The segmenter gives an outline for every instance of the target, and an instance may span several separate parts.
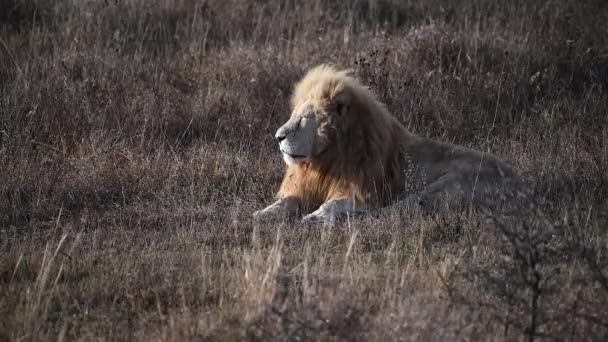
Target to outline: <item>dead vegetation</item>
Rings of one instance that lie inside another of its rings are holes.
[[[0,0],[0,340],[241,340],[509,340],[525,339],[603,340],[608,336],[607,204],[608,200],[608,9],[602,1],[416,1],[204,1],[176,0],[138,1]],[[344,223],[331,229],[291,222],[255,227],[250,214],[268,203],[281,177],[282,163],[271,135],[288,114],[288,99],[293,82],[308,68],[323,61],[354,69],[384,100],[393,114],[415,133],[493,152],[511,162],[528,183],[533,196],[508,213],[444,214],[409,217],[397,212]]]

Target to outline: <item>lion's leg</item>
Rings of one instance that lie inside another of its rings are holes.
[[[256,211],[253,215],[255,220],[265,220],[269,219],[285,217],[294,214],[298,211],[298,200],[293,197],[288,196],[279,198],[276,202],[262,210]]]
[[[393,206],[399,208],[400,210],[404,210],[409,212],[412,211],[417,211],[421,209],[422,209],[422,199],[420,195],[415,193],[409,195],[404,199],[394,204]]]
[[[339,199],[337,200],[330,200],[321,205],[317,210],[303,218],[303,222],[316,222],[335,223],[337,219],[347,216],[353,216],[364,213],[368,210],[357,206],[354,201],[347,199]]]
[[[417,211],[422,209],[427,210],[435,210],[443,207],[450,208],[455,206],[464,204],[466,191],[462,186],[459,178],[450,174],[448,174],[430,184],[421,191],[417,193],[408,195],[405,199],[394,204],[399,210],[412,211]]]

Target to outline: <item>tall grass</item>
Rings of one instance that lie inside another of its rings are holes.
[[[607,247],[608,159],[608,40],[608,10],[602,1],[390,1],[248,1],[242,0],[74,1],[0,0],[0,340],[178,340],[293,339],[314,340],[484,340],[543,339],[602,340],[608,335]],[[410,215],[391,210],[379,215],[349,221],[330,229],[293,222],[255,225],[250,214],[269,203],[284,169],[271,135],[288,115],[291,86],[309,68],[323,61],[350,68],[377,93],[396,117],[414,133],[494,153],[509,161],[529,186],[533,201],[516,203],[515,211],[501,216],[495,213]]]

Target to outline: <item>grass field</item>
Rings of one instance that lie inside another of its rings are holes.
[[[413,340],[608,340],[608,3],[600,0],[499,1],[398,0],[284,0],[105,0],[0,0],[0,341],[69,340]],[[376,92],[396,117],[414,133],[494,153],[510,163],[526,181],[535,201],[506,217],[491,213],[441,213],[409,216],[395,211],[326,227],[295,222],[255,224],[251,214],[271,203],[285,167],[272,136],[288,117],[291,87],[311,66],[327,62],[350,69]]]

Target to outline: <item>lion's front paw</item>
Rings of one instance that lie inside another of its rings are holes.
[[[302,222],[307,223],[313,223],[334,224],[335,222],[335,217],[332,215],[328,213],[321,210],[317,210],[317,211],[303,217]]]
[[[262,210],[254,212],[253,216],[254,220],[259,221],[269,221],[281,219],[286,217],[287,211],[285,205],[285,199],[279,199],[278,201]]]
[[[267,209],[260,210],[253,213],[253,217],[255,221],[269,221],[277,218],[281,215],[275,210],[269,210],[269,208],[265,208]]]
[[[255,220],[259,220],[259,219],[263,218],[264,215],[263,210],[258,210],[253,213],[253,217]]]

